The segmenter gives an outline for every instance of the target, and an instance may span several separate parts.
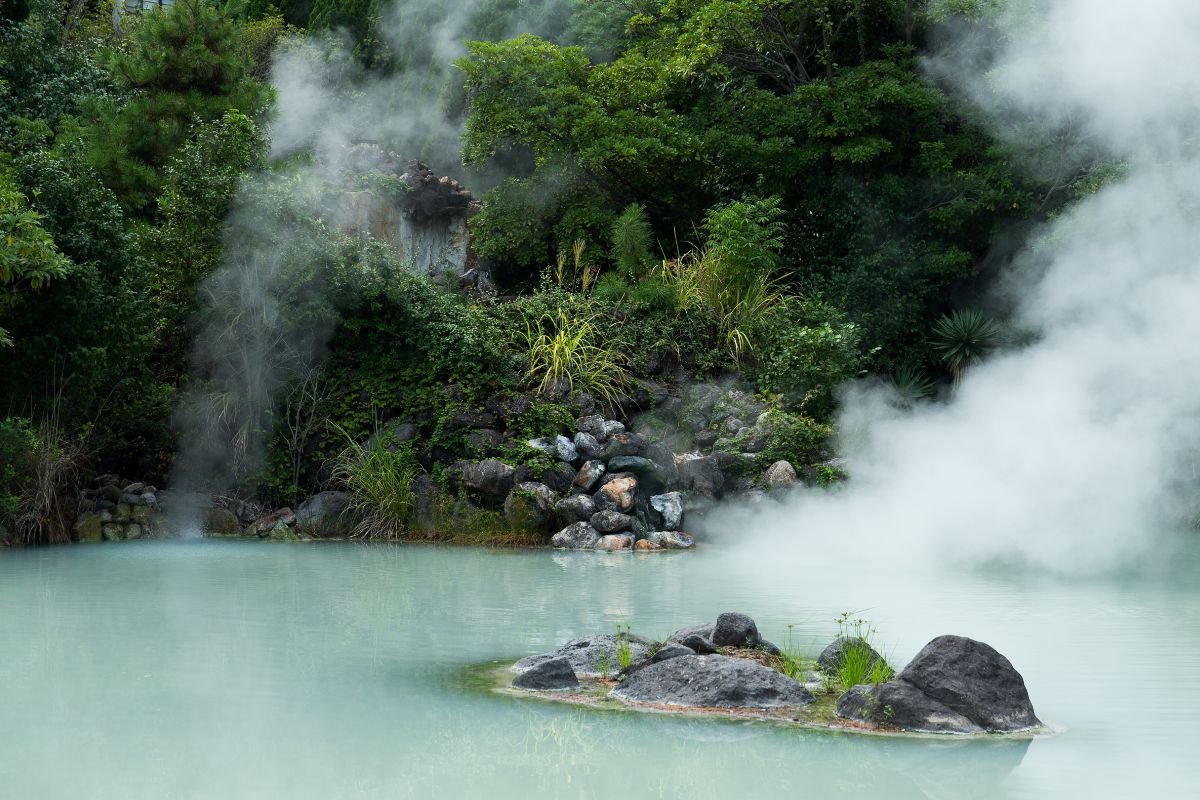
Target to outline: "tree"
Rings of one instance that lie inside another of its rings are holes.
[[[130,33],[127,47],[111,51],[107,65],[118,86],[132,95],[128,101],[101,99],[95,103],[96,120],[91,135],[90,160],[129,210],[152,216],[154,198],[162,184],[162,170],[184,142],[193,123],[219,120],[230,109],[252,117],[262,110],[268,95],[267,88],[248,77],[249,61],[242,43],[243,29],[224,11],[203,0],[178,0],[167,12],[150,12]]]
[[[0,265],[0,312],[6,312],[18,302],[24,292],[38,290],[51,281],[65,278],[72,268],[69,260],[61,254],[50,236],[41,225],[41,215],[30,209],[26,198],[6,172],[0,172]],[[13,343],[6,329],[0,327],[0,343],[10,347]]]

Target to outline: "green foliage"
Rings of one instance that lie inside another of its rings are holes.
[[[922,371],[907,365],[903,365],[890,376],[889,383],[902,404],[906,406],[910,406],[920,400],[932,396],[936,384]]]
[[[635,283],[645,276],[645,273],[651,262],[652,235],[644,207],[635,203],[629,205],[613,222],[610,235],[611,249],[611,256],[623,278],[631,283]]]
[[[583,391],[614,407],[627,381],[626,359],[619,346],[599,324],[596,316],[572,316],[562,307],[555,313],[547,313],[537,318],[527,320],[524,341],[528,362],[526,377],[541,393],[552,395],[574,391]]]
[[[25,196],[13,182],[11,176],[0,170],[0,237],[4,237],[0,244],[0,313],[18,303],[22,292],[39,289],[51,281],[64,278],[72,268],[70,262],[58,249],[51,237],[41,225],[41,215],[29,208]],[[7,331],[0,327],[0,345],[11,345],[12,341]]]
[[[118,88],[130,95],[127,100],[98,97],[94,105],[95,124],[90,128],[90,160],[128,209],[143,213],[152,208],[154,198],[162,184],[162,171],[185,140],[194,123],[219,120],[230,109],[252,117],[260,113],[267,99],[267,89],[249,77],[250,64],[243,42],[243,28],[226,12],[205,0],[179,0],[167,11],[146,13],[130,32],[127,43],[109,52],[108,67]]]
[[[11,529],[15,543],[26,545],[62,544],[71,540],[79,483],[87,463],[87,452],[83,441],[62,426],[57,407],[35,423],[25,418],[6,418],[0,425],[0,529]]]
[[[346,447],[334,462],[333,480],[345,488],[350,498],[344,513],[348,519],[353,521],[352,534],[359,537],[389,539],[400,538],[410,525],[414,503],[412,483],[420,472],[415,453],[409,443],[396,443],[378,431],[364,443],[360,443],[344,431],[338,431],[345,437]]]
[[[26,481],[32,458],[38,447],[38,442],[31,423],[28,419],[9,417],[0,422],[0,529],[9,530],[14,526],[18,513],[23,485]]]
[[[997,322],[976,309],[962,309],[942,317],[933,326],[934,346],[953,376],[956,384],[960,381],[965,371],[1003,343],[1005,335],[1004,328]]]
[[[877,657],[873,645],[876,630],[873,624],[861,618],[851,619],[852,612],[845,612],[837,618],[839,637],[843,642],[840,658],[833,673],[825,677],[835,682],[845,691],[854,686],[865,684],[881,684],[894,678],[894,670],[886,663],[886,659]]]
[[[814,464],[829,457],[833,430],[830,425],[820,423],[811,418],[788,413],[779,409],[769,409],[761,426],[764,433],[763,448],[755,460],[758,468],[763,469],[778,460],[786,460],[797,467]]]
[[[839,384],[857,375],[864,361],[859,351],[860,330],[837,309],[817,299],[790,298],[772,311],[762,325],[760,361],[755,378],[760,391],[781,396],[786,409],[801,412],[820,419],[829,419],[835,407],[835,391]]]

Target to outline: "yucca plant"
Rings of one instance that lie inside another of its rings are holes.
[[[889,383],[902,403],[906,406],[911,405],[919,400],[932,396],[935,386],[934,382],[921,370],[908,365],[904,365],[891,374]]]
[[[542,393],[551,393],[564,385],[570,391],[584,391],[613,406],[617,405],[620,394],[628,380],[625,357],[618,346],[603,343],[604,333],[599,326],[595,315],[570,316],[563,307],[534,319],[526,319],[525,343],[529,365],[525,376]]]
[[[963,309],[942,317],[933,326],[933,347],[938,351],[954,378],[956,384],[960,382],[965,371],[1004,342],[1004,327],[1000,324],[976,309]]]

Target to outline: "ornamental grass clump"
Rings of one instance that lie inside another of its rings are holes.
[[[618,346],[602,342],[604,335],[596,315],[584,314],[573,316],[561,307],[536,319],[527,319],[524,341],[529,365],[525,377],[542,394],[553,394],[562,390],[586,392],[615,407],[629,378],[625,365],[627,359]]]
[[[1005,331],[1002,325],[976,309],[963,309],[941,318],[933,326],[933,346],[941,355],[942,360],[950,371],[956,384],[960,382],[965,371],[1003,343],[1005,338]]]
[[[414,504],[413,482],[421,471],[411,444],[393,442],[388,436],[377,434],[369,438],[365,443],[356,441],[342,430],[349,443],[334,461],[333,479],[344,486],[350,498],[343,513],[350,526],[351,535],[360,538],[391,539],[402,537],[411,523]]]

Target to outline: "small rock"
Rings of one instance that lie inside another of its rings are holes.
[[[105,541],[120,541],[123,537],[122,525],[115,523],[109,523],[102,526],[102,536]]]
[[[647,539],[638,539],[634,545],[634,549],[638,551],[656,551],[663,550],[663,547]]]
[[[633,546],[633,537],[628,534],[610,534],[600,537],[595,546],[596,550],[612,552],[622,550],[631,550]]]
[[[346,527],[344,513],[351,497],[344,491],[323,491],[305,500],[296,511],[296,525],[304,530],[319,535],[340,532]]]
[[[551,544],[556,548],[577,550],[588,549],[593,549],[599,538],[599,534],[596,529],[586,522],[577,522],[561,530],[552,537]]]
[[[680,492],[671,492],[666,494],[650,496],[650,507],[659,513],[662,519],[662,526],[664,530],[671,531],[679,530],[682,526],[683,512],[682,496]]]
[[[563,493],[570,490],[578,471],[570,464],[563,462],[556,462],[552,466],[542,471],[540,477],[542,482],[558,493]]]
[[[773,489],[785,489],[794,486],[797,481],[797,475],[791,463],[785,460],[779,460],[770,465],[766,471],[765,475],[765,479],[768,486]]]
[[[532,448],[542,452],[554,459],[565,462],[575,462],[578,458],[578,454],[572,441],[561,435],[553,437],[546,437],[530,440],[526,443]]]
[[[133,540],[138,539],[142,536],[143,532],[142,526],[136,523],[131,523],[124,526],[122,532],[124,538],[128,540]]]
[[[605,510],[594,513],[590,520],[590,524],[594,529],[603,533],[613,533],[630,530],[634,527],[632,517],[613,510]]]
[[[647,534],[645,538],[665,549],[689,549],[693,547],[695,543],[693,538],[689,535],[680,531],[655,531]]]
[[[489,428],[472,430],[466,438],[470,446],[476,453],[483,454],[497,450],[504,445],[504,436],[497,430]]]
[[[203,518],[203,524],[205,532],[223,535],[237,534],[241,531],[241,523],[235,513],[223,508],[213,508],[206,511]],[[118,520],[121,516],[118,512],[117,516]]]
[[[603,634],[571,640],[554,652],[528,656],[518,661],[513,667],[520,671],[531,669],[551,659],[563,657],[568,660],[577,675],[591,677],[616,674],[622,667],[621,658],[623,650],[633,664],[646,658],[653,643],[635,634],[624,634],[619,638],[613,634]]]
[[[603,423],[603,437],[597,436],[598,439],[606,440],[617,434],[621,434],[625,433],[626,429],[624,424],[618,421],[612,420],[605,420]]]
[[[603,462],[596,460],[591,460],[584,463],[577,473],[573,483],[574,486],[578,487],[586,492],[590,492],[607,470]]]
[[[599,441],[601,441],[607,438],[605,431],[605,421],[602,415],[590,415],[576,419],[576,429],[580,432],[588,434]]]
[[[711,639],[714,645],[719,646],[744,647],[756,647],[761,640],[755,621],[747,615],[734,612],[727,612],[719,615],[713,628]]]
[[[548,659],[525,671],[514,678],[512,685],[517,688],[546,691],[565,690],[578,687],[579,683],[575,672],[569,660],[564,657]]]

